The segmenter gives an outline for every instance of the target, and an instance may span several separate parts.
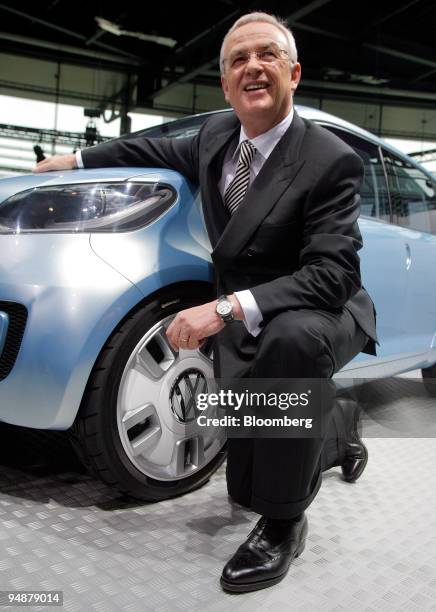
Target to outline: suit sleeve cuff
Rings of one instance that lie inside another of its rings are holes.
[[[251,335],[256,336],[262,331],[260,324],[263,319],[261,312],[250,290],[242,290],[234,293],[240,304],[245,317],[243,321],[247,330]]]
[[[84,169],[84,163],[83,165],[82,155],[80,150],[77,150],[75,153],[77,168],[82,169]]]

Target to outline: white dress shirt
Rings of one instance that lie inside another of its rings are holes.
[[[222,173],[218,186],[220,192],[223,197],[228,186],[235,176],[241,142],[245,140],[249,140],[257,149],[250,167],[250,171],[249,186],[261,169],[263,165],[281,138],[290,126],[293,119],[294,111],[292,107],[290,113],[278,124],[266,132],[252,139],[248,139],[246,133],[241,125],[239,141],[238,145],[234,151],[228,150],[224,159]],[[259,308],[250,290],[235,291],[235,294],[241,305],[245,317],[244,324],[251,335],[256,336],[261,332],[260,324],[263,318]],[[80,150],[75,152],[77,168],[84,168],[81,152]]]

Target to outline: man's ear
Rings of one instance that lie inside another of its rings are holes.
[[[229,90],[226,77],[224,76],[226,75],[221,75],[221,84],[225,99],[226,102],[230,104],[229,100],[228,93]]]
[[[301,78],[301,65],[298,61],[292,66],[291,73],[291,87],[293,93],[297,88]]]

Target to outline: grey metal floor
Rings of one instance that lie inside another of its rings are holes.
[[[44,436],[0,426],[0,590],[63,590],[65,610],[167,612],[204,609],[219,611],[267,610],[326,611],[436,611],[436,439],[432,437],[436,420],[436,403],[422,393],[411,379],[399,379],[397,386],[377,383],[370,390],[371,408],[364,415],[363,431],[371,458],[362,479],[352,485],[341,481],[338,468],[324,474],[322,489],[308,511],[310,533],[304,554],[294,562],[286,579],[274,587],[251,594],[233,595],[220,591],[219,578],[223,565],[245,538],[258,516],[230,502],[226,493],[224,465],[207,485],[191,494],[156,504],[141,504],[124,499],[83,472],[58,436],[47,442]],[[407,437],[413,420],[415,437]],[[389,417],[381,428],[383,411]],[[394,433],[388,427],[395,422]]]

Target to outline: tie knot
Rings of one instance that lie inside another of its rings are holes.
[[[238,163],[241,163],[246,166],[250,165],[256,152],[256,149],[252,143],[248,140],[245,140],[241,143],[239,159]]]

